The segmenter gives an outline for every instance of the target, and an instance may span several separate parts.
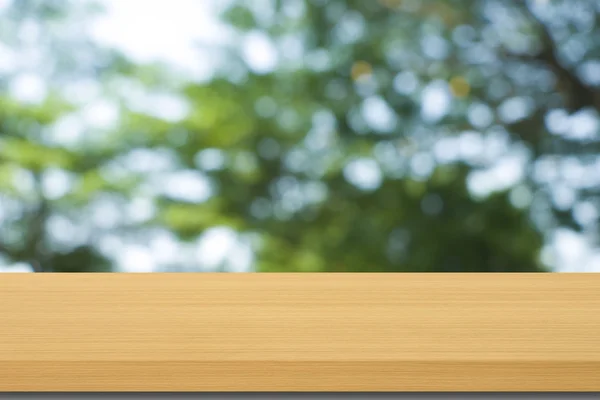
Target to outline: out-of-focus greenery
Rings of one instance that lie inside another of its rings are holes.
[[[252,246],[255,271],[479,271],[544,271],[540,258],[545,233],[561,225],[597,234],[593,210],[597,211],[600,170],[598,118],[600,107],[598,0],[549,1],[321,0],[232,1],[223,16],[237,35],[259,37],[278,51],[278,64],[272,68],[254,68],[245,61],[242,39],[214,52],[222,62],[211,79],[199,83],[177,79],[161,66],[134,65],[122,55],[97,47],[81,36],[61,31],[85,17],[75,1],[17,1],[0,16],[0,49],[21,50],[14,34],[32,19],[43,25],[48,92],[43,101],[31,104],[6,95],[0,97],[0,251],[10,263],[26,262],[39,271],[109,271],[114,265],[110,243],[123,239],[151,245],[155,232],[167,233],[182,243],[192,243],[212,227],[230,227]],[[174,93],[187,101],[189,112],[179,119],[127,105],[123,88],[142,93]],[[92,80],[110,102],[91,105],[71,97],[61,84]],[[90,118],[90,107],[120,114],[116,123],[103,125]],[[164,260],[163,270],[203,270],[202,264]],[[497,166],[509,158],[523,165],[521,176],[511,180],[511,166]],[[16,77],[0,72],[0,87],[7,89]],[[93,121],[81,128],[85,135],[69,136],[82,118]],[[587,209],[588,219],[573,211]],[[579,118],[578,129],[567,127]]]

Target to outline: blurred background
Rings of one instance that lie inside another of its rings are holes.
[[[465,272],[600,271],[600,0],[420,0],[0,0],[0,271],[8,272],[304,271],[308,272],[407,271]]]

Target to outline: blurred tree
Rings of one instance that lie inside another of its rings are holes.
[[[542,271],[539,255],[545,231],[564,225],[596,231],[598,226],[573,212],[584,203],[598,210],[598,158],[597,46],[595,20],[600,2],[589,0],[533,2],[508,1],[308,0],[232,1],[223,17],[239,35],[231,47],[214,53],[224,61],[210,80],[200,83],[182,83],[155,66],[135,66],[119,55],[85,42],[85,35],[49,35],[57,65],[44,79],[62,83],[51,86],[43,100],[33,104],[5,97],[0,112],[0,170],[1,210],[0,251],[12,262],[25,261],[40,271],[108,271],[115,237],[148,243],[155,232],[171,232],[182,242],[193,243],[210,227],[227,226],[250,239],[256,255],[254,266],[258,271]],[[23,15],[66,29],[72,22],[51,23],[56,18],[72,18],[75,3],[25,1],[11,9],[13,24]],[[131,92],[171,109],[184,98],[190,111],[183,119],[132,105]],[[71,92],[55,73],[81,77]],[[104,93],[104,100],[91,102],[75,88]],[[86,51],[88,63],[66,62],[80,47]],[[22,78],[0,72],[0,83],[7,87]],[[185,261],[168,268],[183,270]],[[75,41],[60,48],[66,37]]]
[[[429,49],[413,37],[423,23],[431,25],[432,34],[445,28],[438,16],[452,14],[451,25],[473,17],[454,12],[447,2],[425,2],[421,14],[415,1],[410,7],[416,12],[389,12],[390,5],[356,1],[290,1],[276,2],[271,10],[266,3],[236,1],[224,16],[248,38],[262,42],[262,47],[233,49],[215,78],[207,84],[191,85],[186,91],[193,113],[183,124],[187,136],[179,155],[186,168],[202,167],[202,159],[219,154],[223,164],[203,169],[215,184],[215,196],[211,205],[235,229],[257,233],[257,270],[334,271],[534,271],[542,269],[537,255],[543,241],[528,221],[527,212],[515,207],[520,193],[527,197],[526,188],[511,192],[501,190],[484,200],[471,198],[466,186],[470,172],[493,162],[500,154],[475,154],[476,158],[438,166],[430,150],[438,138],[471,129],[465,112],[474,92],[458,63],[432,62],[432,71],[417,71],[426,65]],[[438,121],[425,121],[419,105],[422,100],[421,81],[447,80],[457,102],[456,109]],[[185,216],[206,212],[206,205],[193,205],[166,200],[162,209],[165,222],[182,236],[194,237],[215,222],[205,218],[197,220]],[[277,66],[252,66],[252,53],[266,47],[279,52]]]
[[[457,181],[468,181],[471,193],[478,197],[493,196],[494,188],[510,190],[511,205],[529,209],[538,230],[550,232],[559,225],[585,231],[597,245],[600,175],[598,102],[600,69],[597,62],[598,44],[596,23],[600,1],[477,1],[468,3],[447,1],[330,1],[309,0],[292,2],[235,2],[224,16],[239,28],[241,62],[223,69],[222,77],[247,90],[256,81],[255,110],[269,109],[278,128],[289,131],[285,140],[276,139],[283,158],[311,160],[302,172],[314,176],[324,153],[337,154],[331,146],[327,151],[308,141],[318,136],[335,138],[326,145],[342,143],[346,160],[358,157],[377,161],[383,174],[381,183],[372,195],[385,195],[386,180],[420,174],[414,168],[432,157],[441,168],[458,161],[467,163],[472,169]],[[252,51],[272,47],[279,56],[275,67],[253,66]],[[510,178],[510,162],[521,171],[516,178]],[[250,39],[262,39],[262,46],[249,47]],[[288,139],[296,129],[296,139],[290,151]],[[400,157],[410,166],[403,175]],[[288,174],[290,162],[284,162],[283,171]],[[273,133],[273,128],[264,128],[258,130]]]
[[[84,107],[88,101],[82,92],[99,89],[105,77],[127,70],[129,63],[114,51],[100,48],[90,40],[85,23],[98,8],[89,1],[56,0],[50,1],[25,0],[0,3],[0,253],[8,263],[25,262],[36,271],[106,271],[111,269],[110,262],[89,245],[91,236],[80,233],[60,242],[49,234],[50,226],[57,226],[54,230],[65,231],[72,228],[65,224],[65,216],[73,217],[84,211],[90,200],[90,191],[104,189],[103,180],[97,179],[94,187],[89,182],[98,175],[98,168],[115,154],[84,135],[77,116],[93,120],[93,109]],[[125,195],[129,196],[129,188],[120,186]],[[91,129],[88,134],[101,134]]]

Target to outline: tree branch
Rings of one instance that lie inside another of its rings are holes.
[[[26,240],[25,251],[25,256],[27,260],[31,265],[35,272],[44,272],[51,269],[47,263],[47,258],[44,247],[46,223],[50,213],[50,208],[47,200],[44,196],[41,190],[41,178],[39,174],[35,174],[36,185],[38,190],[39,202],[38,206],[32,214],[29,222],[28,233]]]
[[[575,112],[587,107],[592,107],[600,112],[600,91],[585,84],[576,73],[565,67],[559,60],[557,44],[552,37],[551,33],[547,25],[534,14],[525,2],[517,2],[520,6],[521,12],[531,21],[537,26],[541,36],[543,47],[541,51],[536,55],[531,57],[519,57],[522,59],[542,62],[548,66],[554,73],[558,81],[558,88],[567,96],[567,102],[566,106],[569,112]]]

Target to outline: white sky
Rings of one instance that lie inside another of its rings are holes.
[[[196,46],[196,42],[216,46],[227,40],[227,32],[214,16],[217,5],[223,5],[212,0],[103,0],[100,2],[106,5],[108,13],[92,27],[92,34],[99,42],[119,47],[137,62],[168,61],[194,74],[204,75],[210,69],[210,53],[203,52]]]

